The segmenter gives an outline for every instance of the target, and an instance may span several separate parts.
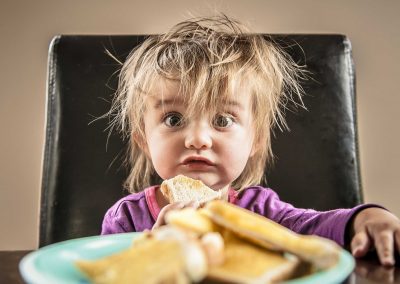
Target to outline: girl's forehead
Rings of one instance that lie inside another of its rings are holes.
[[[162,79],[158,80],[154,80],[150,90],[149,89],[148,96],[150,98],[154,98],[171,97],[176,97],[181,96],[180,87],[180,83],[176,80],[169,80]]]
[[[168,104],[174,104],[183,103],[183,97],[180,91],[180,83],[169,80],[160,80],[159,82],[155,81],[152,85],[151,89],[146,93],[145,97],[145,101],[148,106],[153,106],[157,108],[161,106],[164,106]]]

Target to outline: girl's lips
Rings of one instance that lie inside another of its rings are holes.
[[[189,170],[200,171],[207,171],[211,168],[215,166],[215,164],[206,158],[202,157],[194,156],[190,156],[183,160],[182,164],[185,168]]]
[[[214,165],[207,163],[203,161],[195,160],[191,160],[193,161],[187,161],[187,162],[182,164],[185,169],[196,171],[207,171],[214,167]]]
[[[189,157],[185,159],[184,159],[182,163],[184,165],[191,166],[198,165],[209,166],[213,166],[216,165],[209,160],[205,158],[201,157]]]

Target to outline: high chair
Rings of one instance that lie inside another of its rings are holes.
[[[122,62],[132,49],[144,40],[145,36],[56,36],[50,45],[48,68],[47,110],[40,211],[40,246],[68,239],[99,234],[103,217],[107,209],[127,193],[121,186],[128,173],[122,165],[127,141],[123,141],[117,132],[108,133],[108,119],[98,119],[109,110],[113,95],[117,87],[119,64],[107,54],[106,49]],[[281,199],[299,207],[325,210],[342,207],[350,207],[360,203],[362,199],[357,132],[354,67],[349,39],[342,35],[271,35],[298,63],[306,65],[311,79],[303,82],[305,109],[299,108],[295,111],[285,111],[290,131],[275,130],[273,139],[274,167],[266,169],[267,186],[279,193]]]

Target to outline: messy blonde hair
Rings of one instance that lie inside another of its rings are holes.
[[[194,112],[214,111],[232,96],[232,90],[240,84],[250,90],[252,110],[254,122],[255,143],[258,145],[256,154],[249,159],[241,175],[231,185],[239,190],[252,185],[259,184],[262,180],[266,164],[272,161],[271,138],[271,128],[276,125],[281,128],[286,126],[283,113],[286,103],[295,96],[301,98],[302,91],[298,81],[301,71],[300,67],[268,37],[249,33],[240,23],[223,15],[210,18],[196,18],[179,23],[165,34],[149,36],[140,46],[133,50],[122,67],[119,79],[119,85],[111,111],[113,115],[112,124],[119,127],[125,137],[129,139],[128,160],[130,167],[130,173],[124,186],[131,192],[136,192],[150,185],[152,176],[156,174],[151,161],[142,150],[143,144],[137,141],[146,141],[144,130],[143,115],[145,111],[145,99],[150,93],[153,86],[162,80],[170,80],[178,82],[188,108],[186,114],[190,117]]]

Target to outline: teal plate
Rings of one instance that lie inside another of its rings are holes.
[[[74,261],[82,259],[96,259],[118,252],[127,248],[131,245],[133,239],[141,233],[126,233],[103,236],[97,236],[75,239],[53,244],[42,248],[27,255],[20,262],[19,268],[23,278],[27,283],[38,284],[52,284],[57,283],[61,284],[84,283],[89,283],[78,269],[74,265]],[[342,250],[337,265],[327,270],[317,272],[311,275],[284,282],[287,284],[322,284],[339,283],[343,281],[350,275],[354,268],[355,264],[353,257],[346,251]]]

